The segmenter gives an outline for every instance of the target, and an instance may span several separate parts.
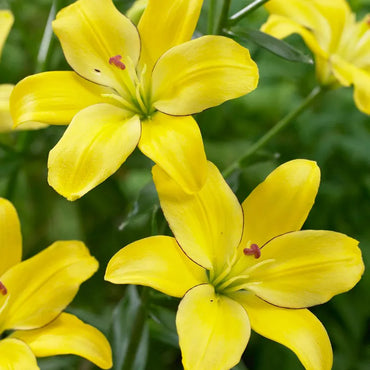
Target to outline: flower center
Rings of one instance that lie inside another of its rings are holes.
[[[0,292],[2,295],[6,295],[7,294],[7,290],[4,284],[0,281]]]

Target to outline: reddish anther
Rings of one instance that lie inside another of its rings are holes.
[[[122,57],[121,55],[117,55],[115,56],[110,58],[109,60],[109,64],[114,65],[122,70],[124,70],[126,67],[124,63],[122,62],[121,61]]]
[[[250,248],[245,248],[243,249],[243,253],[246,255],[254,255],[254,256],[257,260],[261,255],[261,251],[257,244],[252,244],[251,243]]]
[[[6,295],[7,294],[7,290],[3,283],[0,281],[0,292],[2,295]]]

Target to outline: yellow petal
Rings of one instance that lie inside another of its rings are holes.
[[[324,59],[328,59],[328,53],[324,46],[320,45],[320,43],[315,34],[312,33],[309,29],[293,20],[287,17],[282,16],[273,14],[268,19],[266,23],[262,25],[261,30],[266,33],[270,35],[279,39],[282,39],[292,34],[296,33],[301,35],[306,44],[313,53],[318,57]],[[324,44],[329,42],[327,40]]]
[[[231,258],[241,238],[242,230],[242,212],[240,204],[214,164],[208,161],[208,176],[205,184],[199,192],[191,195],[184,192],[179,185],[157,166],[153,167],[153,177],[158,193],[164,214],[174,235],[181,247],[191,259],[205,268],[215,270],[216,275]]]
[[[109,104],[99,104],[86,108],[75,116],[61,139],[54,148],[50,151],[48,163],[49,172],[48,177],[49,184],[58,192],[69,200],[76,200],[92,189],[114,173],[122,164],[135,148],[140,138],[140,122],[137,116],[129,117],[126,111]]]
[[[39,122],[57,125],[64,125],[69,124],[73,117],[81,110],[91,105],[103,102],[108,99],[102,97],[102,94],[112,94],[112,90],[92,83],[82,78],[73,72],[65,71],[59,72],[46,72],[26,77],[16,85],[10,99],[10,108],[15,125],[31,122]]]
[[[283,164],[276,169],[259,185],[254,190],[246,199],[242,204],[244,217],[244,224],[243,239],[241,244],[244,248],[248,241],[256,244],[260,247],[264,245],[269,240],[279,235],[292,231],[300,230],[308,215],[316,196],[320,180],[320,170],[315,162],[306,160],[294,160]]]
[[[255,89],[258,82],[258,68],[251,58],[248,50],[229,38],[218,36],[205,36],[177,46],[171,49],[160,58],[154,68],[152,77],[153,87],[153,106],[165,113],[175,115],[184,115],[193,114],[246,94]]]
[[[1,278],[8,291],[6,296],[1,295],[0,300],[6,300],[5,306],[0,314],[0,332],[7,329],[31,329],[38,328],[50,322],[69,304],[76,294],[81,283],[88,279],[98,269],[98,263],[91,255],[83,243],[78,241],[58,241],[33,257],[18,264],[7,271]]]
[[[14,265],[20,262],[22,257],[22,239],[20,225],[17,213],[13,205],[7,200],[3,198],[0,198],[0,281],[1,279],[1,275]]]
[[[167,236],[154,236],[137,241],[128,245],[115,254],[110,261],[107,267],[105,279],[116,284],[137,284],[149,286],[166,294],[176,297],[183,297],[186,292],[193,287],[207,281],[205,270],[188,258],[178,245],[175,239]]]
[[[0,340],[0,368],[6,370],[4,369],[15,370],[39,370],[36,360],[35,356],[27,345],[21,341],[17,339],[11,338]]]
[[[250,337],[250,325],[248,317],[245,311],[241,305],[228,297],[216,294],[213,287],[209,285],[200,285],[190,290],[185,296],[180,303],[176,319],[176,323],[178,332],[183,364],[186,370],[202,370],[206,369],[219,370],[224,370],[229,369],[238,364]]]
[[[101,368],[108,369],[112,367],[112,355],[109,343],[103,334],[94,327],[84,323],[75,316],[67,313],[63,313],[47,325],[38,329],[22,331],[16,331],[10,336],[19,339],[26,343],[37,357],[51,356],[65,354],[74,354],[85,358],[92,362]]]
[[[292,21],[292,22],[298,26],[296,31],[292,31],[302,34],[297,29],[303,30],[304,29],[310,30],[321,46],[324,50],[328,50],[332,37],[330,24],[328,20],[320,11],[320,7],[316,6],[318,2],[310,0],[288,0],[284,1],[278,0],[270,0],[264,7],[273,15],[277,15]],[[303,34],[301,35],[305,38]]]
[[[142,123],[142,133],[139,143],[139,147],[142,152],[156,163],[170,175],[186,192],[194,192],[200,190],[206,179],[208,167],[200,131],[196,122],[191,116],[177,117],[167,115],[157,112],[149,119]]]
[[[155,63],[162,54],[174,46],[182,43],[191,39],[197,23],[202,6],[203,0],[149,0],[147,7],[139,23],[138,27],[142,43],[141,65],[146,64],[150,72]]]
[[[370,70],[366,71],[363,69],[357,67],[337,56],[333,56],[331,59],[333,68],[333,72],[336,77],[342,85],[347,86],[354,84],[354,98],[357,108],[366,114],[370,114]]]
[[[325,329],[319,320],[309,311],[305,309],[292,310],[284,308],[276,307],[265,302],[250,294],[238,293],[232,297],[244,306],[250,319],[252,330],[265,337],[281,344],[292,350],[297,356],[306,370],[331,370],[333,356],[329,338]]]
[[[76,72],[87,79],[96,83],[114,88],[121,93],[124,93],[125,80],[129,68],[131,71],[138,61],[140,50],[140,40],[136,27],[123,15],[116,9],[111,0],[79,0],[59,12],[53,24],[53,28],[61,43],[67,61]],[[109,64],[110,58],[118,55],[122,56],[122,61],[128,68],[124,71],[114,65]]]
[[[11,12],[7,10],[0,10],[0,58],[3,48],[3,47],[9,33],[14,21],[14,18]]]
[[[364,269],[361,253],[357,241],[343,234],[329,231],[320,231],[307,230],[284,234],[270,241],[263,248],[259,262],[267,261],[251,271],[246,289],[250,290],[269,303],[279,306],[293,308],[302,308],[324,303],[336,295],[350,290],[360,279]]]

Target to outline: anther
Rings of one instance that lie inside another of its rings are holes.
[[[245,248],[243,249],[243,253],[246,255],[254,255],[254,256],[257,260],[261,255],[261,251],[257,244],[252,244],[251,243],[250,248]]]
[[[7,294],[7,290],[4,284],[0,281],[0,292],[2,295],[6,295]]]
[[[109,60],[109,64],[114,65],[122,70],[124,70],[126,67],[124,63],[122,62],[121,61],[122,57],[121,55],[117,55],[115,56],[110,58]]]

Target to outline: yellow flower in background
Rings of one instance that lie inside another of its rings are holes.
[[[218,36],[205,36],[189,41],[193,33],[201,10],[202,0],[150,0],[141,18],[137,28],[115,8],[111,0],[80,0],[58,12],[53,28],[60,41],[67,60],[75,72],[48,72],[28,77],[17,85],[11,97],[11,112],[16,125],[31,121],[60,125],[70,123],[63,137],[50,153],[48,162],[49,172],[48,180],[50,185],[69,200],[77,199],[106,179],[117,170],[136,146],[170,175],[188,192],[198,191],[206,180],[207,164],[200,132],[197,124],[190,115],[248,93],[255,88],[258,80],[258,71],[247,50],[229,38]]]
[[[0,84],[0,133],[4,132],[8,132],[13,130],[13,122],[10,114],[9,99],[15,85],[9,84]],[[14,21],[14,18],[12,14],[9,10],[0,10],[0,58],[6,40],[11,28]],[[38,123],[28,123],[23,126],[20,126],[17,130],[37,129],[46,126]]]
[[[370,115],[370,18],[368,14],[360,21],[356,23],[356,17],[345,0],[270,0],[265,6],[270,15],[266,23],[262,26],[261,30],[278,38],[284,38],[294,33],[300,34],[315,56],[317,77],[322,85],[332,85],[338,82],[344,86],[354,85],[354,100],[359,110]]]
[[[98,268],[98,263],[81,241],[57,241],[33,257],[21,262],[22,248],[22,241],[19,221],[16,211],[10,202],[0,197],[0,369],[30,370],[38,369],[36,357],[42,357],[63,354],[74,354],[84,357],[104,369],[112,367],[112,358],[110,345],[102,333],[95,328],[82,322],[74,315],[62,312],[72,300],[78,291],[80,284],[89,278]]]
[[[120,250],[108,264],[105,279],[117,284],[139,284],[149,286],[171,296],[182,298],[178,309],[176,322],[185,369],[198,370],[230,369],[238,363],[248,342],[251,328],[258,333],[293,350],[307,370],[331,370],[332,360],[332,351],[328,335],[320,322],[306,307],[324,303],[335,295],[349,290],[359,281],[364,269],[361,254],[357,241],[343,234],[330,231],[300,230],[314,202],[320,179],[320,172],[315,162],[304,160],[295,160],[284,164],[270,174],[247,198],[241,205],[214,165],[209,162],[209,175],[203,188],[197,194],[187,194],[158,166],[153,167],[153,176],[164,214],[175,237],[155,236],[137,241]]]
[[[148,1],[150,0],[136,0],[127,12],[126,14],[129,19],[135,24],[139,24],[138,23],[144,11],[148,4]]]

